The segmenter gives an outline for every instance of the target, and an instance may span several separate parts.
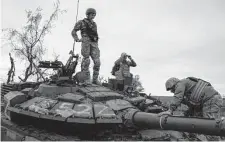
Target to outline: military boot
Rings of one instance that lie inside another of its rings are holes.
[[[92,83],[95,84],[100,85],[101,84],[98,80],[98,78],[99,72],[94,70],[93,73],[93,78]]]
[[[92,83],[97,85],[101,85],[101,83],[97,80],[93,80]]]
[[[90,72],[88,71],[83,71],[85,76],[84,83],[85,84],[91,84],[90,77]]]

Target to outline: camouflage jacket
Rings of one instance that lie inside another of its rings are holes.
[[[123,61],[120,59],[119,59],[115,62],[115,66],[119,66],[119,70],[123,75],[124,76],[129,77],[130,75],[130,66],[135,67],[136,67],[136,63],[132,58],[131,61],[123,60]]]
[[[195,87],[196,87],[197,81],[192,80],[188,78],[185,79],[183,79],[178,82],[175,87],[175,91],[173,99],[171,105],[170,103],[170,108],[171,110],[175,110],[181,103],[185,104],[189,106],[192,105],[197,105],[191,102],[196,100],[191,100],[190,98]],[[217,94],[220,94],[209,84],[208,86],[204,87],[204,88],[201,93],[200,100],[200,105],[202,105],[205,101],[209,100],[213,96]]]
[[[75,25],[73,30],[72,31],[72,35],[74,38],[78,38],[77,33],[75,32],[80,31],[81,31],[81,35],[83,39],[83,37],[87,37],[93,42],[97,42],[99,38],[98,39],[97,24],[93,21],[91,21],[86,18],[85,19],[78,21]]]

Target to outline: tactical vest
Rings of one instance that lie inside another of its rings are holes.
[[[128,64],[126,63],[121,63],[120,66],[120,68],[124,77],[130,77],[130,68]]]
[[[203,102],[201,102],[203,97],[204,97],[203,90],[206,86],[210,86],[212,85],[208,82],[201,79],[196,78],[192,77],[190,77],[186,78],[192,81],[197,82],[189,98],[188,98],[190,103],[193,105],[199,105]]]
[[[97,42],[99,38],[98,39],[97,26],[94,21],[92,24],[89,20],[85,19],[82,20],[82,21],[84,25],[84,27],[81,31],[82,36],[83,35],[87,35],[90,39],[92,42]]]

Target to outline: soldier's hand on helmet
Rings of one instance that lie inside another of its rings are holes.
[[[169,111],[162,112],[158,114],[158,117],[160,117],[164,115],[168,115],[171,116],[172,115],[172,111],[171,110],[167,110]]]

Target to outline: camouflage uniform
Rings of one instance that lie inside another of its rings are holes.
[[[82,20],[81,20],[76,23],[74,28],[72,32],[72,36],[75,38],[78,38],[76,32],[80,30],[81,32],[82,40],[81,49],[81,53],[83,57],[81,65],[81,70],[83,73],[84,71],[90,80],[90,70],[89,72],[90,59],[89,57],[90,55],[94,63],[93,72],[93,81],[97,81],[99,73],[100,67],[100,51],[98,47],[98,38],[97,27],[96,23],[86,18]]]
[[[128,61],[124,59],[124,55],[123,55],[115,62],[115,66],[120,66],[118,71],[115,72],[116,79],[118,79],[122,80],[127,77],[132,78],[132,74],[130,72],[130,66],[135,67],[136,67],[136,63],[135,62],[132,58],[130,60],[132,61]]]
[[[196,86],[197,82],[187,78],[188,79],[183,79],[178,82],[175,87],[175,90],[173,100],[170,106],[170,110],[174,110],[182,103],[186,104],[190,108],[194,108],[198,109],[199,107],[199,111],[197,111],[193,110],[195,114],[191,114],[196,116],[196,112],[197,114],[201,109],[202,111],[202,113],[198,115],[206,118],[220,118],[220,109],[222,106],[222,98],[220,94],[210,85],[206,86],[202,91],[201,96],[200,95],[201,99],[200,101],[197,105],[193,100],[190,100],[191,93],[192,93],[195,86]]]
[[[181,103],[185,104],[189,107],[188,112],[187,114],[190,116],[195,116],[207,118],[211,118],[218,119],[221,117],[220,114],[221,113],[220,110],[222,106],[222,98],[220,94],[209,84],[203,88],[203,89],[200,94],[201,94],[199,103],[196,103],[196,101],[190,99],[194,89],[195,89],[196,85],[198,81],[191,79],[187,78],[179,81],[178,82],[175,86],[174,95],[173,100],[170,106],[170,108],[172,111],[176,110],[176,109]],[[208,136],[209,135],[206,136],[208,140],[219,140],[219,137],[215,136]]]

